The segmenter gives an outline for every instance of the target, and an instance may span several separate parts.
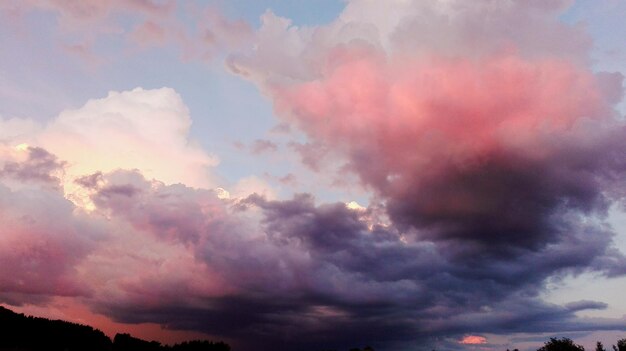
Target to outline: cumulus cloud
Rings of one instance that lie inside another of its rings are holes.
[[[0,302],[13,304],[32,303],[42,303],[55,296],[88,296],[92,288],[76,277],[76,265],[98,246],[99,241],[104,235],[104,227],[102,223],[74,210],[74,205],[64,197],[58,186],[59,179],[54,174],[63,165],[54,156],[39,148],[29,148],[27,157],[23,160],[16,158],[6,162],[0,176],[0,220],[2,224],[0,231],[0,264],[3,268],[0,272]]]
[[[553,309],[537,300],[520,299],[524,294],[537,295],[548,277],[591,270],[613,277],[624,273],[624,257],[612,244],[613,231],[603,222],[612,203],[623,201],[626,142],[626,127],[613,107],[623,96],[621,73],[595,73],[588,67],[590,40],[581,27],[565,25],[556,18],[568,2],[484,1],[470,4],[460,1],[396,1],[393,6],[372,1],[350,1],[338,19],[325,26],[300,28],[268,11],[263,17],[253,50],[231,56],[229,63],[232,71],[257,83],[273,100],[278,117],[305,132],[318,154],[305,153],[302,161],[316,166],[327,157],[342,157],[348,165],[342,170],[356,174],[384,205],[394,227],[411,243],[429,243],[445,265],[429,269],[457,277],[440,286],[443,299],[432,297],[427,305],[439,311],[432,318],[442,318],[441,328],[452,332],[455,319],[468,318],[457,330],[471,333],[470,325],[478,320],[463,312],[483,306],[497,319],[498,308],[509,309],[519,301],[536,306],[541,313]],[[573,320],[567,309],[558,315],[565,331]],[[514,323],[510,330],[523,330],[522,324]],[[334,242],[330,247],[341,248],[344,242]],[[484,322],[493,327],[498,321],[488,319]],[[545,326],[538,317],[532,322]]]
[[[214,187],[211,168],[219,163],[217,157],[206,152],[188,136],[192,121],[188,109],[178,94],[170,88],[147,90],[137,88],[131,91],[111,92],[104,98],[90,100],[83,107],[64,111],[45,125],[40,125],[31,120],[23,119],[0,120],[1,124],[23,126],[22,131],[0,136],[4,142],[13,145],[30,145],[30,161],[21,166],[5,164],[3,172],[24,177],[36,177],[36,167],[43,168],[40,177],[46,177],[50,167],[59,166],[49,153],[53,154],[63,162],[61,184],[75,202],[85,202],[85,195],[74,181],[87,180],[83,177],[100,172],[109,172],[119,169],[139,169],[146,177],[158,179],[169,184],[182,183],[197,187]]]
[[[105,287],[93,302],[98,310],[124,322],[157,322],[173,328],[193,329],[242,341],[243,349],[265,345],[270,349],[280,345],[289,349],[326,346],[349,347],[356,340],[388,347],[406,347],[412,342],[433,343],[435,338],[474,332],[522,332],[611,329],[618,328],[622,320],[578,320],[575,311],[602,307],[602,303],[585,301],[560,306],[543,303],[533,298],[541,288],[544,279],[561,271],[586,267],[610,245],[610,232],[603,236],[568,238],[576,243],[559,243],[539,251],[529,251],[518,257],[469,257],[458,253],[463,250],[454,243],[443,244],[417,240],[403,240],[406,234],[393,227],[368,224],[371,209],[353,209],[342,203],[317,205],[310,195],[302,194],[288,201],[269,200],[255,194],[242,202],[217,198],[217,192],[149,182],[135,172],[116,172],[105,176],[93,198],[98,209],[133,238],[119,234],[109,249],[92,255],[81,266],[93,283]],[[124,270],[105,268],[123,264]]]
[[[209,186],[211,183],[208,168],[217,164],[217,158],[208,154],[196,143],[189,139],[188,135],[192,121],[187,108],[181,98],[173,89],[167,88],[148,90],[138,88],[130,91],[111,92],[104,98],[91,100],[78,109],[64,111],[55,119],[47,125],[45,129],[35,140],[44,147],[68,162],[68,172],[77,175],[88,175],[98,171],[107,172],[117,169],[139,169],[149,177],[170,183],[181,182],[191,186]]]
[[[6,142],[12,142],[33,134],[36,133],[41,126],[36,122],[32,120],[21,118],[13,118],[5,119],[0,116],[0,140]]]
[[[26,159],[21,162],[12,160],[7,160],[0,171],[0,177],[7,178],[11,178],[22,181],[32,181],[49,184],[53,186],[58,186],[60,182],[59,174],[62,174],[64,169],[64,163],[60,161],[46,150],[39,147],[30,147],[24,144],[16,146],[17,151],[27,152]],[[17,153],[14,150],[13,154]]]
[[[624,125],[617,118],[612,105],[621,98],[621,75],[595,74],[585,66],[588,45],[578,42],[582,29],[562,24],[555,18],[566,4],[558,1],[540,3],[486,1],[470,6],[460,1],[398,2],[399,10],[384,11],[379,3],[353,0],[336,22],[320,27],[298,28],[271,13],[265,13],[254,52],[231,58],[233,70],[256,81],[273,98],[278,114],[307,133],[313,142],[345,157],[351,170],[386,202],[388,211],[397,225],[416,228],[419,238],[438,241],[458,241],[466,243],[468,254],[475,250],[511,255],[523,250],[537,250],[564,239],[559,233],[576,227],[577,216],[601,216],[617,194],[604,192],[619,187],[626,164],[615,155],[625,150]],[[533,25],[510,25],[524,20]]]
[[[599,258],[606,258],[612,235],[591,226],[588,232],[578,232],[542,248],[512,255],[487,255],[475,248],[477,256],[467,255],[463,242],[453,240],[441,242],[416,239],[414,228],[404,231],[398,226],[376,220],[379,209],[335,203],[317,205],[313,196],[304,193],[289,200],[271,200],[256,194],[243,200],[219,197],[221,192],[148,179],[136,169],[94,173],[76,180],[89,194],[93,212],[80,211],[56,189],[43,187],[17,193],[5,190],[3,217],[7,232],[2,234],[5,264],[26,277],[20,281],[12,274],[0,280],[4,303],[42,303],[51,296],[78,296],[93,309],[122,323],[158,323],[174,329],[195,330],[236,340],[241,349],[348,347],[358,341],[384,347],[409,347],[411,343],[435,345],[439,338],[468,333],[616,329],[622,320],[580,320],[573,314],[579,310],[603,308],[601,302],[579,301],[563,306],[546,304],[534,299],[546,278],[565,271],[583,269]],[[32,159],[25,157],[20,167],[27,168]],[[21,238],[20,246],[10,238]]]

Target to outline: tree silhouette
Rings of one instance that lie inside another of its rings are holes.
[[[617,345],[613,345],[613,350],[616,351],[626,351],[626,339],[621,339],[617,341]]]
[[[201,340],[186,341],[172,345],[162,345],[156,341],[148,341],[133,337],[129,334],[117,334],[113,341],[102,332],[89,326],[58,320],[52,320],[19,314],[0,306],[0,351],[8,350],[13,351],[154,351],[231,351],[230,346],[222,341],[216,342]],[[584,347],[574,343],[570,338],[550,338],[538,351],[585,351]],[[626,351],[626,338],[617,340],[617,344],[612,346],[613,351]],[[363,348],[352,348],[348,351],[375,351],[370,345]],[[607,351],[602,343],[597,341],[595,351]]]
[[[59,320],[52,320],[27,316],[19,314],[0,306],[0,351],[8,350],[13,351],[230,351],[230,346],[222,342],[216,342],[196,340],[179,343],[172,346],[162,345],[156,341],[146,341],[127,334],[117,334],[113,341],[102,332],[89,326],[77,324]]]
[[[32,317],[16,313],[0,306],[0,345],[0,349],[39,351],[80,351],[84,350],[103,351],[112,351],[112,341],[101,331],[88,326],[64,321]]]
[[[585,351],[584,347],[580,345],[574,344],[572,340],[564,337],[563,339],[552,338],[548,341],[540,348],[536,351]]]
[[[113,341],[114,351],[161,351],[161,343],[154,341],[147,341],[137,338],[133,337],[128,334],[116,334]]]
[[[196,340],[188,341],[165,348],[166,350],[177,351],[230,351],[231,349],[229,345],[225,343],[221,342],[215,342]]]

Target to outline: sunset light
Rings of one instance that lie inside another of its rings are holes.
[[[626,0],[1,0],[0,11],[0,351],[580,351],[626,351],[626,63]]]

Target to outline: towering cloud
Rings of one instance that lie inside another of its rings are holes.
[[[623,201],[626,166],[626,127],[613,107],[623,97],[621,73],[595,73],[588,67],[589,40],[581,29],[558,22],[557,16],[567,3],[559,2],[485,1],[471,4],[461,1],[397,1],[392,4],[369,1],[351,1],[336,22],[320,27],[296,27],[269,12],[263,16],[255,50],[231,57],[231,70],[252,80],[273,99],[277,115],[305,132],[311,141],[345,159],[348,170],[357,174],[382,202],[395,227],[408,242],[421,245],[429,244],[445,263],[442,267],[430,266],[432,277],[439,272],[455,277],[438,287],[438,296],[427,305],[450,313],[437,313],[442,328],[452,330],[456,314],[484,308],[497,317],[499,308],[508,308],[522,295],[540,291],[546,278],[568,272],[598,270],[611,277],[626,273],[625,257],[611,246],[612,231],[602,223],[609,205]],[[404,279],[420,269],[406,269]],[[513,321],[510,329],[526,329]]]
[[[346,158],[348,167],[382,199],[396,226],[415,229],[416,238],[448,243],[464,242],[460,254],[474,255],[474,249],[492,255],[512,255],[538,250],[563,239],[560,234],[571,232],[581,218],[602,215],[609,204],[624,195],[615,190],[623,186],[625,129],[612,107],[622,96],[622,74],[594,73],[585,65],[587,43],[579,28],[566,26],[556,19],[563,2],[482,2],[470,5],[460,1],[397,2],[398,8],[387,11],[374,1],[352,1],[338,20],[328,26],[315,28],[292,28],[288,21],[267,13],[258,34],[258,45],[254,51],[230,60],[233,70],[256,81],[273,98],[278,115],[298,126],[314,141]]]
[[[216,156],[209,154],[187,136],[192,122],[187,108],[180,97],[174,90],[167,88],[148,90],[138,88],[124,92],[110,92],[105,98],[89,100],[84,106],[77,109],[63,111],[60,115],[45,125],[26,119],[0,120],[0,125],[6,126],[7,136],[0,135],[0,140],[11,145],[32,145],[31,159],[44,152],[49,152],[60,158],[64,163],[61,185],[76,203],[85,202],[85,196],[75,182],[79,178],[99,172],[110,172],[118,169],[139,170],[148,177],[158,179],[169,184],[182,183],[197,187],[210,187],[215,185],[210,170],[219,162]],[[33,159],[29,164],[39,162],[43,167],[50,166],[49,161]],[[11,165],[5,165],[5,172],[21,172],[18,166],[7,169]],[[8,131],[15,127],[13,134]]]
[[[98,171],[108,172],[119,168],[126,169],[139,169],[149,177],[172,183],[181,182],[191,186],[211,186],[209,167],[217,165],[217,158],[208,154],[198,145],[187,138],[192,122],[187,108],[180,97],[174,90],[167,88],[148,90],[138,88],[131,91],[119,92],[110,92],[106,98],[91,100],[79,109],[63,111],[36,140],[40,144],[69,162],[68,171],[75,176],[91,174]]]

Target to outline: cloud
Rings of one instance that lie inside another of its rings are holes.
[[[104,21],[110,16],[116,13],[137,13],[162,17],[174,10],[174,3],[171,1],[162,1],[142,0],[138,1],[128,0],[117,0],[105,3],[97,1],[85,1],[78,3],[70,3],[63,1],[49,0],[51,1],[27,1],[22,4],[24,12],[32,9],[47,10],[57,12],[60,18],[61,25],[69,29],[76,26],[90,26],[95,22]]]
[[[566,304],[565,307],[573,311],[579,311],[584,310],[595,309],[600,310],[605,309],[609,306],[605,303],[597,301],[581,300],[582,301],[577,301]]]
[[[75,182],[98,172],[109,172],[119,169],[137,169],[147,176],[170,184],[181,183],[197,187],[210,187],[215,184],[210,169],[218,163],[217,157],[206,152],[188,136],[192,121],[187,108],[178,94],[170,88],[147,90],[137,88],[131,91],[111,92],[104,98],[91,100],[78,109],[65,110],[44,126],[27,119],[0,120],[0,123],[23,126],[24,132],[5,135],[4,141],[15,145],[24,143],[32,146],[30,150],[31,160],[20,168],[15,165],[5,164],[4,173],[27,176],[36,176],[34,167],[44,167],[40,176],[46,176],[49,167],[59,167],[47,152],[53,154],[64,162],[62,184],[67,194],[73,194],[72,201],[85,202],[85,194],[80,193]]]
[[[76,183],[87,191],[95,208],[86,214],[51,187],[19,192],[6,190],[2,198],[13,207],[2,212],[9,232],[3,234],[4,263],[32,280],[16,281],[14,275],[0,279],[3,301],[10,303],[42,303],[52,296],[81,296],[84,304],[120,323],[158,323],[173,329],[194,330],[235,340],[241,349],[271,349],[279,346],[289,349],[354,346],[355,340],[378,347],[409,347],[410,343],[437,344],[434,338],[457,337],[469,332],[520,332],[617,329],[622,320],[581,320],[573,314],[579,310],[604,306],[598,302],[583,301],[557,307],[534,299],[546,278],[565,271],[585,269],[596,259],[605,257],[611,244],[611,233],[591,226],[586,233],[577,233],[537,251],[530,250],[514,255],[465,255],[466,245],[457,240],[439,241],[417,240],[414,229],[407,230],[376,220],[380,209],[349,206],[343,203],[317,204],[310,194],[300,194],[289,200],[271,200],[256,194],[243,200],[222,198],[217,190],[200,189],[148,179],[137,170],[117,170],[80,177]],[[45,269],[30,257],[15,247],[25,247],[45,259]],[[22,237],[20,246],[11,238]],[[21,168],[32,162],[26,157]],[[47,244],[36,250],[38,242]]]
[[[467,344],[471,345],[482,344],[488,343],[486,338],[482,336],[472,335],[467,335],[462,338],[459,342],[461,344]]]
[[[255,33],[256,45],[252,54],[243,52],[232,56],[229,64],[234,71],[257,81],[270,82],[284,81],[290,79],[306,81],[321,76],[324,72],[329,52],[347,44],[364,43],[390,54],[414,58],[434,56],[478,58],[484,55],[505,51],[514,51],[525,57],[532,58],[549,57],[555,55],[580,63],[588,61],[588,51],[592,44],[591,39],[582,26],[570,26],[555,19],[570,3],[566,0],[535,2],[509,1],[505,2],[484,1],[468,4],[461,1],[411,1],[395,0],[392,5],[364,0],[348,1],[343,12],[332,22],[327,25],[312,27],[297,27],[288,19],[280,17],[268,10],[261,18],[261,28]]]
[[[47,126],[45,130],[36,140],[49,150],[70,163],[68,171],[75,175],[87,175],[98,171],[107,172],[117,169],[139,169],[148,176],[170,183],[182,182],[191,186],[209,186],[211,181],[207,168],[217,165],[217,158],[208,154],[199,146],[187,138],[192,122],[187,108],[178,94],[170,88],[147,90],[138,88],[131,91],[110,92],[106,98],[90,100],[79,109],[64,111]]]
[[[146,21],[135,28],[135,30],[131,33],[131,37],[140,45],[145,46],[152,46],[150,45],[159,46],[164,45],[167,40],[167,34],[165,29],[154,22],[150,21]]]
[[[215,7],[207,6],[206,8],[194,11],[200,15],[196,18],[197,22],[197,30],[193,35],[190,44],[184,48],[186,55],[195,55],[205,59],[210,59],[215,56],[219,56],[224,53],[233,51],[249,45],[253,34],[253,30],[250,24],[242,20],[233,20],[227,17]]]
[[[341,171],[356,175],[375,197],[367,209],[340,202],[319,204],[311,194],[299,194],[290,199],[276,199],[255,176],[244,180],[231,198],[213,184],[206,168],[218,162],[187,138],[191,122],[181,98],[170,88],[113,92],[78,109],[64,111],[48,125],[32,128],[26,123],[0,121],[21,126],[24,132],[0,134],[8,144],[30,143],[27,155],[2,149],[1,219],[9,225],[0,242],[3,263],[27,278],[22,282],[0,274],[2,300],[18,304],[59,295],[80,296],[93,310],[125,323],[153,322],[175,329],[196,330],[236,340],[241,350],[348,348],[356,342],[389,349],[419,349],[442,343],[456,349],[465,337],[487,334],[623,330],[624,320],[581,318],[575,312],[606,307],[602,302],[580,301],[560,306],[540,300],[548,280],[590,271],[614,277],[626,273],[626,257],[613,245],[614,230],[605,223],[608,208],[624,200],[626,128],[612,107],[622,98],[621,74],[594,73],[587,67],[589,42],[581,28],[564,25],[557,18],[567,2],[481,2],[469,7],[465,1],[399,1],[394,4],[352,0],[337,20],[325,26],[299,28],[267,11],[252,50],[230,57],[231,70],[255,82],[272,99],[279,119],[304,132],[309,140],[289,145],[303,155],[303,161],[323,174],[325,160],[332,156],[346,162]],[[41,184],[62,183],[70,202],[56,189]],[[88,212],[81,210],[81,203],[91,204]]]
[[[34,12],[44,13],[53,17],[57,24],[54,28],[62,42],[60,46],[69,53],[76,55],[92,65],[98,65],[116,58],[103,56],[103,50],[94,50],[103,39],[121,35],[127,48],[133,51],[149,48],[171,46],[177,48],[182,58],[186,60],[192,59],[209,61],[226,51],[239,48],[248,43],[253,30],[245,21],[228,19],[214,6],[201,6],[194,4],[184,4],[169,0],[163,1],[141,0],[117,0],[104,3],[97,1],[83,1],[78,3],[52,0],[0,4],[0,15],[9,20],[15,30],[21,23],[22,18]]]
[[[41,126],[36,122],[32,120],[21,118],[13,118],[5,119],[0,116],[0,140],[7,142],[11,142],[32,134],[36,133]]]
[[[515,255],[526,250],[539,250],[567,238],[563,230],[577,230],[580,215],[602,218],[609,203],[623,195],[613,191],[623,184],[615,175],[624,173],[626,165],[614,156],[626,149],[623,136],[626,127],[617,118],[612,106],[622,97],[621,75],[594,74],[585,65],[588,45],[578,41],[581,28],[564,25],[554,18],[566,3],[554,1],[544,4],[520,2],[497,3],[483,2],[470,7],[462,2],[397,2],[401,10],[391,10],[391,17],[374,2],[352,1],[336,21],[326,26],[298,28],[268,12],[263,17],[254,52],[231,58],[233,70],[253,80],[273,98],[278,115],[306,132],[317,151],[327,149],[346,158],[349,168],[384,201],[396,225],[416,229],[420,239],[466,243],[465,254]],[[525,19],[534,25],[509,26]],[[536,40],[544,33],[551,33],[543,40]],[[424,39],[406,42],[415,37]]]
[[[234,142],[233,145],[236,149],[241,151],[246,150],[253,155],[260,155],[269,153],[270,154],[275,153],[279,149],[279,145],[278,145],[273,141],[266,139],[257,139],[247,145],[239,141]]]
[[[438,333],[471,332],[473,323],[485,323],[484,331],[495,330],[500,312],[519,316],[520,323],[511,322],[509,331],[580,328],[580,324],[567,309],[550,318],[544,313],[555,309],[532,297],[543,289],[547,278],[591,270],[613,277],[624,273],[624,256],[612,244],[613,230],[603,223],[610,205],[624,201],[624,160],[626,127],[613,107],[623,96],[621,73],[595,73],[588,67],[591,42],[581,26],[568,26],[556,18],[568,2],[481,2],[470,5],[460,1],[399,1],[392,6],[369,1],[351,1],[335,22],[319,27],[298,27],[270,12],[263,14],[254,49],[231,56],[228,64],[233,72],[255,82],[273,101],[278,117],[307,134],[309,148],[301,147],[304,162],[317,168],[328,157],[343,157],[348,167],[383,205],[391,220],[391,232],[411,243],[431,246],[432,261],[429,271],[435,280],[440,271],[447,279],[427,285],[443,295],[422,297],[440,323],[419,324],[428,309],[408,318],[414,322],[406,330]],[[329,228],[332,218],[325,218],[314,225],[296,221],[291,231],[293,203],[268,223],[284,237],[293,236],[316,253],[345,249],[353,260],[360,257],[350,250],[354,232],[353,227]],[[421,283],[420,270],[394,261],[389,265],[399,270],[398,280]],[[377,278],[375,262],[352,263],[348,260],[336,264],[344,272],[355,266],[372,268],[362,275]],[[472,315],[484,307],[493,318],[480,322]],[[536,315],[526,315],[521,303],[536,305]],[[334,262],[335,255],[323,256],[321,262]],[[386,295],[389,299],[403,289],[396,288]],[[266,214],[283,208],[266,208]],[[559,326],[548,326],[548,319]]]
[[[563,307],[543,303],[533,298],[540,289],[545,278],[566,270],[584,268],[596,257],[602,257],[610,241],[610,233],[593,238],[579,237],[584,243],[558,243],[539,252],[528,251],[522,256],[478,258],[458,254],[460,248],[452,243],[404,240],[407,234],[389,226],[368,224],[371,209],[352,210],[343,203],[316,205],[312,196],[304,194],[287,201],[269,200],[255,194],[242,202],[220,199],[214,192],[148,182],[137,173],[117,172],[106,176],[94,198],[94,203],[108,218],[131,225],[139,244],[129,244],[127,238],[116,244],[115,260],[123,259],[126,270],[112,270],[107,280],[97,273],[103,258],[96,259],[89,271],[95,282],[106,282],[116,290],[103,292],[94,303],[98,310],[123,322],[157,322],[173,328],[190,329],[240,340],[242,348],[281,346],[290,349],[330,346],[349,347],[355,340],[388,347],[405,347],[410,342],[432,343],[431,337],[457,335],[473,330],[477,332],[536,332],[542,330],[589,330],[619,328],[619,320],[580,321],[573,315],[576,310],[600,307],[598,303],[576,303]],[[202,274],[184,274],[194,270],[189,267],[204,267]],[[189,261],[179,262],[182,253]],[[156,249],[166,242],[167,249]]]
[[[278,147],[275,143],[269,140],[262,139],[258,139],[254,141],[250,147],[251,148],[251,152],[256,155],[261,154],[267,152],[271,153],[277,151]]]
[[[2,224],[0,231],[0,264],[3,268],[0,272],[0,302],[18,305],[25,303],[42,303],[55,296],[89,296],[92,288],[77,278],[76,265],[97,247],[105,232],[103,223],[74,210],[74,205],[63,196],[58,187],[58,178],[53,174],[64,164],[41,148],[29,148],[27,158],[23,161],[15,160],[5,163],[3,172],[0,176],[0,220]]]
[[[44,149],[37,147],[32,147],[22,144],[17,147],[17,151],[23,151],[28,153],[26,160],[22,162],[11,161],[5,162],[0,172],[0,177],[5,177],[17,179],[24,181],[32,181],[50,184],[53,186],[58,186],[60,182],[60,178],[54,174],[63,173],[64,163],[60,161],[53,155],[48,152]]]

